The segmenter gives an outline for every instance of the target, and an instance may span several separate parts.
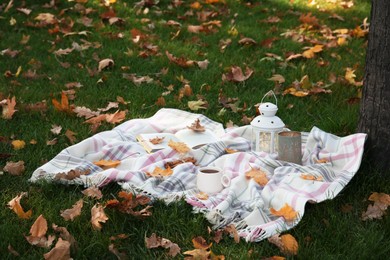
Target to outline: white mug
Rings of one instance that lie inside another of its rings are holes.
[[[222,169],[212,166],[206,166],[198,169],[197,174],[197,186],[200,191],[203,192],[210,194],[220,192],[224,187],[228,187],[229,186],[231,181],[230,177],[225,174],[223,174]]]

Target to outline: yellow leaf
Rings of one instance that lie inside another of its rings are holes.
[[[200,109],[207,109],[208,104],[207,101],[199,100],[195,101],[188,101],[188,106],[191,110],[196,111]]]
[[[196,2],[193,3],[189,6],[193,9],[200,9],[202,7],[200,3],[196,1]]]
[[[253,180],[261,186],[265,186],[268,182],[269,181],[265,172],[259,169],[255,169],[251,168],[252,169],[245,173],[245,176],[248,178],[253,178]]]
[[[199,200],[207,200],[209,196],[208,195],[208,194],[204,192],[200,192],[195,195]]]
[[[13,140],[11,143],[13,147],[14,150],[19,150],[24,148],[25,146],[25,142],[22,140]]]
[[[312,85],[309,79],[308,75],[304,75],[301,80],[300,83],[301,83],[301,87],[304,89],[311,89],[312,87]]]
[[[340,46],[347,44],[347,41],[345,37],[339,37],[337,40],[337,44]]]
[[[187,153],[190,149],[185,143],[181,142],[175,142],[171,140],[168,142],[168,146],[169,146],[176,151],[181,154]]]
[[[346,71],[345,75],[345,79],[351,84],[355,84],[355,79],[356,75],[354,74],[355,70],[350,69],[352,68],[347,68]]]
[[[153,171],[152,173],[147,173],[147,175],[154,177],[164,177],[172,175],[173,171],[169,166],[167,169],[159,168],[161,167],[156,167]]]
[[[121,162],[122,161],[116,160],[98,160],[100,161],[92,162],[96,165],[104,169],[114,168],[118,166]]]
[[[315,45],[315,46],[310,48],[310,49],[307,50],[302,53],[302,56],[309,59],[314,57],[315,55],[315,53],[321,52],[323,49],[323,45]]]
[[[292,221],[297,218],[298,214],[293,208],[286,203],[281,209],[277,210],[273,209],[275,208],[270,208],[271,215],[272,214],[276,216],[279,216],[284,217],[286,221]]]
[[[32,213],[32,212],[31,208],[29,211],[25,212],[20,204],[20,201],[22,197],[27,195],[27,192],[23,192],[21,193],[10,201],[8,202],[7,206],[17,214],[18,216],[19,217],[23,219],[27,219],[31,217]]]

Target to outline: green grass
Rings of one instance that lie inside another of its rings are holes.
[[[153,216],[144,220],[106,209],[109,220],[101,231],[93,231],[90,224],[90,209],[96,201],[86,198],[82,214],[72,222],[65,222],[59,211],[71,207],[81,196],[82,187],[50,184],[32,184],[27,181],[33,171],[65,148],[71,145],[62,133],[55,146],[47,146],[46,141],[56,137],[50,131],[52,125],[56,124],[77,133],[76,138],[80,141],[94,134],[83,119],[56,111],[50,102],[52,98],[60,99],[61,92],[69,82],[79,82],[84,86],[76,90],[76,98],[70,103],[94,110],[121,96],[129,103],[120,105],[120,110],[128,110],[127,119],[149,117],[161,108],[154,104],[170,84],[175,89],[165,97],[167,106],[190,111],[186,101],[197,100],[196,94],[202,94],[211,105],[200,113],[224,124],[231,120],[238,125],[244,125],[241,121],[243,115],[250,117],[255,115],[254,105],[259,103],[264,94],[275,86],[269,79],[273,74],[281,74],[286,78],[280,90],[288,88],[293,82],[307,75],[313,83],[321,81],[328,85],[330,73],[343,79],[347,67],[354,68],[357,82],[363,78],[366,38],[351,38],[345,46],[326,49],[313,59],[296,59],[284,64],[277,60],[262,59],[270,52],[284,58],[287,52],[301,53],[303,47],[313,46],[308,42],[298,42],[280,35],[289,30],[295,30],[301,25],[298,13],[311,13],[318,18],[320,26],[327,26],[333,30],[342,28],[353,29],[369,16],[370,2],[360,0],[351,8],[336,7],[327,1],[317,0],[318,6],[308,6],[305,0],[250,1],[225,0],[226,4],[206,5],[202,0],[203,10],[216,12],[214,17],[207,20],[220,20],[222,26],[213,33],[192,34],[186,31],[187,25],[200,25],[196,15],[182,19],[193,1],[183,1],[183,6],[169,9],[171,1],[162,0],[147,13],[137,15],[132,1],[118,1],[113,5],[118,16],[127,21],[121,26],[102,23],[99,15],[107,10],[97,2],[90,0],[85,6],[96,11],[87,16],[93,19],[93,27],[86,27],[76,21],[84,16],[75,9],[75,2],[58,1],[56,8],[45,9],[41,6],[48,1],[24,1],[32,11],[28,16],[15,9],[21,4],[18,0],[8,12],[0,11],[0,51],[8,48],[21,51],[15,58],[0,55],[0,99],[16,96],[18,110],[11,120],[0,119],[0,137],[24,140],[27,144],[23,150],[13,150],[8,143],[0,142],[0,154],[13,154],[10,159],[0,159],[0,169],[9,161],[24,160],[26,172],[21,176],[0,175],[0,202],[3,207],[0,211],[0,254],[3,259],[14,259],[7,249],[9,244],[25,259],[39,259],[49,250],[31,246],[25,239],[34,220],[41,214],[51,223],[66,227],[78,242],[78,249],[71,252],[74,259],[116,259],[108,250],[109,236],[125,233],[129,237],[116,243],[118,249],[125,252],[133,259],[167,259],[167,249],[146,249],[143,238],[154,232],[178,244],[184,251],[193,249],[191,239],[197,235],[212,241],[206,229],[209,224],[202,215],[192,213],[191,207],[182,201],[169,205],[159,202],[153,203]],[[299,245],[298,259],[381,259],[389,254],[390,219],[385,216],[383,220],[363,221],[359,218],[369,203],[366,198],[373,192],[390,193],[387,173],[379,173],[364,157],[361,169],[343,191],[335,199],[315,205],[307,205],[304,218],[290,233],[297,238]],[[329,86],[333,94],[321,94],[300,98],[289,95],[278,95],[279,115],[292,130],[309,131],[313,125],[337,135],[343,136],[356,132],[359,104],[349,104],[347,100],[358,96],[358,88],[341,80]],[[212,245],[213,252],[224,255],[229,259],[259,259],[282,254],[278,249],[267,241],[235,244],[232,238],[225,236],[221,243]],[[37,28],[28,26],[38,14],[47,12],[75,22],[72,31],[91,31],[88,35],[73,35],[65,37],[62,33],[50,34],[53,25]],[[131,29],[137,29],[150,36],[148,42],[157,46],[159,55],[144,58],[137,56],[142,49],[132,41]],[[21,220],[5,205],[23,190],[30,194],[21,201],[24,208],[33,210],[33,217],[28,220]],[[248,80],[242,83],[222,82],[222,75],[234,65],[255,70]],[[208,59],[210,63],[207,69],[201,71],[198,67],[182,68],[168,61],[164,51],[198,61]],[[238,113],[228,110],[223,114],[219,113],[222,108],[218,101],[219,90],[228,97],[239,98],[239,106],[247,105],[247,109]],[[73,41],[82,44],[82,39],[102,44],[100,48],[90,48],[80,52],[75,50],[68,55],[55,57],[53,50],[71,48]],[[92,77],[88,73],[87,67],[91,69],[97,68],[99,62],[93,57],[114,59],[115,66]],[[122,72],[153,77],[154,83],[137,85],[122,77]],[[259,43],[267,39],[276,38],[271,47],[238,45],[239,36],[252,38]],[[177,79],[186,78],[193,90],[194,96],[184,98],[179,102],[175,97],[184,84]],[[32,112],[22,108],[27,104],[33,104],[46,99],[49,108],[43,112]],[[120,189],[116,184],[103,188],[104,200],[112,199]],[[182,23],[181,33],[172,38],[179,29],[164,25],[169,19]],[[301,33],[324,42],[318,30],[307,30]],[[233,41],[222,54],[219,42],[229,38]],[[3,77],[7,70],[14,74],[20,65],[23,72],[17,77]],[[33,70],[40,77],[28,80],[22,73]],[[275,24],[263,22],[270,16],[277,16],[282,20]],[[25,46],[19,43],[24,34],[31,38]],[[353,209],[346,214],[340,209],[348,203]],[[330,63],[324,67],[316,66],[320,58]],[[98,131],[110,130],[114,125],[103,124]],[[228,31],[234,25],[238,32],[237,36],[230,35]],[[343,17],[344,21],[328,18],[334,13]],[[70,68],[63,68],[59,62],[69,62]],[[109,37],[122,33],[123,38],[115,39]],[[168,69],[167,74],[155,75],[163,69]],[[11,17],[16,20],[16,25],[10,25]],[[142,18],[151,19],[148,23],[143,23]],[[32,139],[38,142],[34,145],[28,143]],[[96,83],[104,76],[105,82]],[[123,65],[130,68],[126,71],[122,70]]]

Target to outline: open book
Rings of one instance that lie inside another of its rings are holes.
[[[136,137],[138,141],[145,149],[148,153],[152,153],[165,148],[169,147],[169,141],[178,142],[182,142],[186,144],[189,148],[193,149],[197,149],[206,144],[218,141],[218,139],[211,131],[207,130],[202,132],[198,132],[188,129],[184,129],[179,131],[174,134],[170,133],[154,133],[140,134]]]

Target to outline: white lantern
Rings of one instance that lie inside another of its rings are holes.
[[[252,150],[257,152],[261,151],[273,154],[277,152],[278,140],[278,133],[282,131],[285,126],[282,120],[275,115],[278,109],[276,96],[272,90],[265,94],[260,103],[259,110],[260,115],[256,117],[251,121],[252,131]],[[269,102],[263,103],[264,98],[272,93],[277,103],[275,104]]]

